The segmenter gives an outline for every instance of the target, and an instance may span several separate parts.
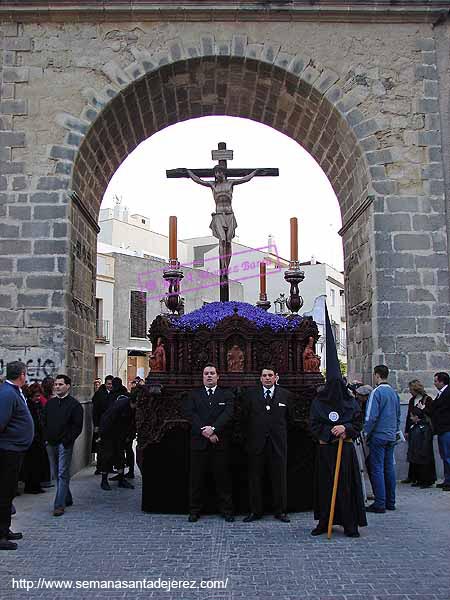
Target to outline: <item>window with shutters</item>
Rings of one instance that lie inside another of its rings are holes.
[[[131,291],[130,306],[130,337],[135,338],[145,339],[147,332],[146,307],[146,292],[136,291]]]

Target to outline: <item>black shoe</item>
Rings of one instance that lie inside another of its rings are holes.
[[[16,550],[17,548],[17,544],[5,538],[1,538],[0,541],[0,550]]]
[[[94,473],[94,475],[100,475],[101,473],[101,472],[97,467]]]
[[[122,478],[121,477],[118,473],[117,475],[113,475],[115,476],[109,478],[109,481],[118,481]]]
[[[230,523],[235,522],[235,519],[233,515],[224,515],[224,518],[225,522]]]
[[[410,479],[408,477],[407,479],[401,480],[401,482],[399,483],[406,484],[410,484],[414,482]]]
[[[431,483],[427,483],[429,484],[422,484],[420,485],[420,489],[425,489],[430,488],[434,485]]]
[[[440,483],[437,483],[436,486],[438,488],[443,488],[445,484],[444,483],[444,482]]]
[[[250,513],[248,516],[243,519],[244,524],[245,523],[249,523],[254,521],[259,520],[262,518],[262,515],[259,515],[254,513]]]
[[[128,479],[133,479],[135,478],[134,471],[128,471],[126,475],[125,473],[125,478]]]
[[[396,507],[394,506],[386,506],[386,510],[391,511],[395,511],[396,509]]]
[[[365,508],[366,512],[376,513],[378,514],[382,514],[386,512],[384,508],[377,507],[373,504]]]
[[[101,490],[102,489],[106,491],[111,491],[111,488],[108,482],[107,475],[108,474],[102,474],[101,486]]]
[[[198,521],[199,517],[199,515],[197,514],[191,513],[188,518],[188,521],[192,523],[194,523]]]
[[[24,488],[24,493],[29,494],[38,494],[45,493],[45,490],[41,488],[31,489]]]
[[[7,536],[7,540],[11,541],[23,539],[23,534],[19,532],[15,533],[10,530],[9,529]]]
[[[411,487],[420,487],[421,484],[419,482],[415,482],[411,484]]]
[[[446,484],[447,485],[443,485],[441,489],[444,491],[450,491],[450,485]]]
[[[274,518],[280,521],[285,523],[289,523],[290,521],[289,517],[288,516],[286,513],[279,513],[274,515]]]
[[[133,485],[127,481],[127,480],[122,477],[120,480],[119,478],[118,487],[123,488],[130,489],[134,489],[134,485]]]
[[[310,533],[313,536],[318,536],[327,533],[327,526],[319,523]]]
[[[360,533],[356,530],[354,531],[344,531],[344,534],[348,537],[354,538],[358,538],[360,537]]]

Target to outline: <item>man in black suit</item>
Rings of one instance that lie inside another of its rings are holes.
[[[283,522],[291,522],[286,513],[287,507],[287,429],[290,392],[276,384],[277,380],[277,374],[275,369],[269,366],[262,369],[260,379],[261,385],[249,390],[244,394],[243,403],[243,421],[246,432],[246,444],[248,455],[249,479],[249,494],[250,514],[244,518],[244,522],[250,522],[260,519],[263,514],[263,505],[262,486],[265,467],[268,469],[272,490],[274,514],[275,518]]]
[[[230,433],[229,428],[233,414],[233,395],[228,391],[217,386],[219,376],[215,365],[207,364],[203,370],[203,388],[192,390],[188,395],[185,407],[185,412],[191,423],[190,511],[189,522],[196,522],[200,515],[206,473],[211,470],[213,475],[221,513],[227,522],[234,522],[233,513],[231,479],[229,460]]]
[[[113,381],[114,377],[108,374],[105,378],[105,383],[101,385],[92,397],[92,405],[93,431],[92,452],[96,451],[97,455],[97,467],[95,471],[96,475],[101,474],[99,466],[102,461],[100,444],[98,444],[100,422],[103,415],[111,405],[114,397],[112,393],[113,387]]]
[[[444,468],[444,481],[436,486],[445,491],[450,491],[450,386],[449,388],[450,379],[449,374],[445,372],[439,372],[434,375],[434,384],[439,392],[429,408],[429,414],[431,418],[434,432],[438,438],[438,442],[439,452],[443,462]]]

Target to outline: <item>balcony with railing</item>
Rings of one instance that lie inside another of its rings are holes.
[[[96,320],[96,343],[109,343],[110,339],[109,326],[109,320]]]

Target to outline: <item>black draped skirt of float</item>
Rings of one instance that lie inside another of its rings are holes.
[[[347,530],[352,531],[358,527],[367,525],[358,460],[353,443],[343,442],[343,448],[333,525],[342,525]],[[338,443],[319,445],[316,462],[314,486],[314,516],[316,520],[328,523],[337,457]]]
[[[146,512],[181,514],[189,511],[190,433],[184,428],[174,428],[165,434],[159,443],[147,445],[143,451],[143,459],[140,466],[142,475],[142,510]],[[288,512],[311,510],[312,502],[313,472],[315,444],[306,432],[292,431],[288,438],[287,484],[288,492]],[[248,474],[247,455],[242,444],[236,441],[232,445],[229,457],[232,481],[233,505],[236,514],[244,514],[249,511],[248,494]],[[202,514],[214,514],[218,512],[216,492],[212,477],[206,476]],[[263,482],[263,491],[265,511],[270,514],[272,507],[271,489],[267,476]]]

